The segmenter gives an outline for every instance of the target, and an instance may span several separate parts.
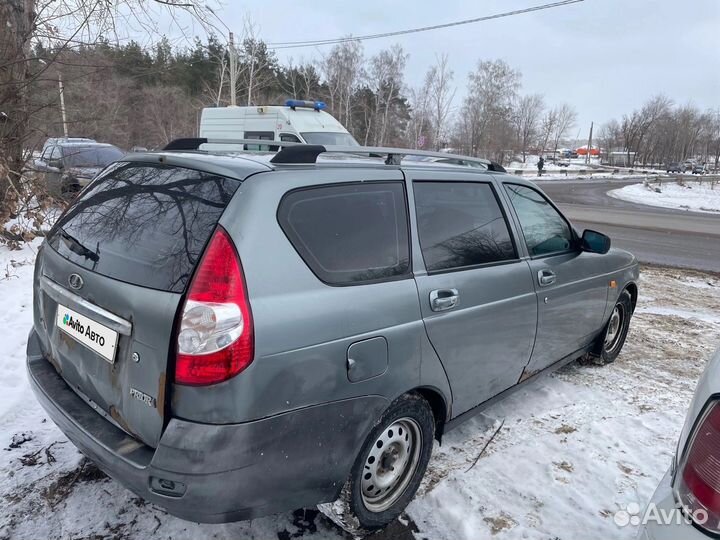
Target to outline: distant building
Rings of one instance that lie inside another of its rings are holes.
[[[574,151],[580,156],[586,156],[588,153],[588,145],[584,145]],[[589,150],[590,156],[596,156],[594,157],[600,156],[601,151],[599,147],[593,146]]]
[[[613,166],[624,167],[632,167],[635,161],[636,152],[618,151],[612,151],[604,154],[602,163]]]

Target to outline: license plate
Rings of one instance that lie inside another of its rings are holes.
[[[58,303],[57,309],[56,324],[59,329],[98,354],[110,363],[114,363],[116,348],[118,337],[118,333],[111,329]]]

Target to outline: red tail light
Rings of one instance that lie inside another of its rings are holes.
[[[193,278],[179,321],[175,375],[175,383],[187,385],[206,385],[215,384],[231,378],[241,372],[252,362],[254,355],[254,333],[252,317],[240,260],[231,239],[223,228],[218,227],[210,241]]]
[[[720,407],[717,402],[711,404],[690,439],[690,445],[678,472],[677,494],[683,507],[688,514],[706,528],[712,524],[715,533],[720,520]]]

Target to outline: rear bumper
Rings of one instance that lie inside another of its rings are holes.
[[[108,422],[72,391],[50,363],[43,357],[33,330],[28,341],[27,368],[32,389],[43,408],[71,441],[106,473],[139,496],[162,507],[175,516],[195,522],[218,523],[242,520],[331,501],[337,498],[367,433],[389,402],[381,396],[368,396],[310,407],[247,423],[219,425],[202,424],[175,419],[170,420],[156,449],[148,447]]]

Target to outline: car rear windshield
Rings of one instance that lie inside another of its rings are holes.
[[[222,213],[238,187],[240,181],[189,169],[154,164],[120,163],[102,174],[63,215],[51,232],[48,239],[49,245],[66,258],[92,271],[112,278],[146,287],[175,292],[183,292],[200,256]]]
[[[78,146],[75,145],[63,147],[63,153],[67,167],[103,167],[123,157],[123,152],[117,148],[112,146],[105,147],[89,146]]]

